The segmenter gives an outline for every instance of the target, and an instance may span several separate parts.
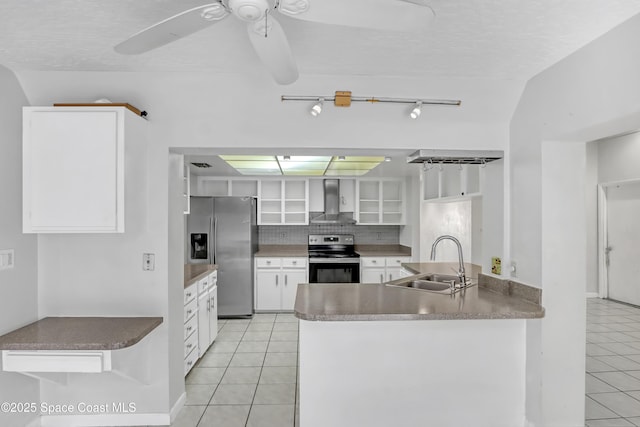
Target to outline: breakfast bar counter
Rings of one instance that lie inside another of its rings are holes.
[[[480,427],[525,427],[527,329],[535,326],[545,311],[539,303],[539,294],[525,285],[479,274],[476,284],[452,294],[375,284],[299,284],[294,313],[300,319],[299,332],[300,427],[347,427],[358,425],[373,427],[431,425],[441,427],[475,426]],[[434,269],[451,274],[449,266],[436,263],[404,264],[406,269],[423,274]]]
[[[0,337],[0,350],[115,350],[129,347],[137,343],[163,322],[163,317],[47,317],[42,319]]]

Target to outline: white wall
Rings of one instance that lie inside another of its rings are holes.
[[[636,132],[629,134],[605,139],[597,142],[597,157],[598,183],[604,183],[627,180],[640,179],[640,169],[639,165],[640,155],[640,132]],[[636,129],[640,129],[640,123],[638,123]]]
[[[598,292],[598,253],[597,249],[598,241],[598,196],[597,192],[598,176],[598,144],[595,142],[590,142],[586,144],[586,175],[585,186],[586,208],[587,234],[586,233],[587,255],[586,292],[588,296],[595,297]]]
[[[118,377],[113,374],[72,376],[68,387],[44,382],[41,391],[41,400],[53,403],[135,402],[137,407],[136,416],[143,414],[168,414],[170,407],[169,397],[168,306],[168,208],[168,183],[167,179],[168,153],[166,147],[153,143],[156,137],[146,121],[129,113],[127,119],[138,125],[143,138],[131,139],[131,132],[125,135],[126,164],[125,177],[125,234],[42,234],[38,236],[39,316],[162,316],[165,321],[146,338],[149,347],[144,367],[150,371],[151,382],[147,385]],[[155,253],[155,271],[142,271],[142,253]],[[142,345],[138,343],[136,349],[143,350]]]
[[[185,391],[184,376],[183,372],[184,366],[184,302],[184,270],[183,265],[171,261],[168,265],[168,313],[167,322],[169,329],[169,341],[168,345],[169,359],[169,402],[173,405]],[[183,172],[184,156],[173,153],[169,153],[168,194],[168,259],[182,259],[184,255],[184,238],[186,234],[183,210]]]
[[[427,243],[424,248],[426,259],[429,259],[432,244],[440,235],[452,235],[458,239],[462,247],[464,262],[472,262],[473,208],[471,199],[441,202],[429,201],[423,201],[422,211],[421,232],[422,239]],[[436,252],[436,262],[457,262],[459,258],[457,247],[452,240],[444,240],[437,245]]]
[[[0,335],[4,334],[37,320],[37,243],[35,235],[22,235],[22,188],[20,184],[22,173],[22,107],[29,104],[18,81],[12,72],[0,65],[0,134],[0,224],[0,249],[15,249],[15,268],[7,270],[0,270]],[[39,402],[39,381],[19,374],[0,372],[0,402]],[[25,425],[34,418],[33,414],[7,414],[0,411],[0,425]]]
[[[637,100],[640,89],[640,58],[635,54],[640,33],[640,16],[636,16],[529,81],[511,122],[509,179],[510,191],[510,257],[518,262],[518,280],[542,287],[547,313],[539,328],[528,328],[528,396],[541,404],[528,406],[528,419],[536,426],[575,426],[584,424],[584,342],[585,320],[584,299],[578,297],[585,294],[587,264],[586,253],[585,142],[632,130],[640,121],[640,105]],[[583,141],[578,146],[566,141]]]

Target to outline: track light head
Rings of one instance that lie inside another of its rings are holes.
[[[420,116],[421,112],[422,105],[422,101],[417,101],[415,106],[412,110],[410,114],[410,116],[412,119],[416,119]]]
[[[319,115],[322,111],[324,100],[324,98],[319,98],[317,103],[313,105],[310,111],[310,114],[315,117]]]

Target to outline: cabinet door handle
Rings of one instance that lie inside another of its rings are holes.
[[[211,297],[210,302],[212,310],[215,305],[215,297]]]
[[[192,312],[192,310],[188,310],[187,313],[187,315],[190,315]]]
[[[207,311],[210,311],[211,307],[209,298],[207,301]]]
[[[276,279],[275,282],[276,286],[278,286],[278,282],[279,276],[276,276],[275,279]]]
[[[393,280],[391,272],[389,275],[389,279],[390,281]]]
[[[188,299],[189,298],[190,298],[192,294],[189,292],[186,294]]]
[[[187,349],[189,349],[193,347],[193,346],[191,343],[187,345]]]
[[[384,282],[383,281],[383,274],[380,274],[380,283]]]
[[[193,363],[193,361],[190,361],[186,364],[189,366],[191,366]]]
[[[192,329],[192,327],[190,326],[188,327],[187,328],[187,332],[190,332]]]
[[[271,264],[271,261],[266,261],[266,264],[269,265]]]
[[[297,264],[297,261],[293,261],[292,264],[295,265]]]
[[[287,281],[288,277],[285,273],[284,280],[285,287],[287,285],[288,279]]]

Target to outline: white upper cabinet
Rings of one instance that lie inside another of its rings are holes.
[[[445,165],[434,164],[427,169],[424,173],[424,190],[423,199],[427,200],[449,198],[457,198],[471,196],[478,196],[481,192],[481,180],[480,165],[470,164],[459,165],[453,164],[443,164]]]
[[[282,179],[266,180],[264,179],[259,181],[258,213],[258,225],[304,225],[308,224],[308,218],[309,188],[307,179]]]
[[[146,158],[145,133],[146,121],[123,107],[25,107],[23,111],[23,233],[123,233],[125,227],[125,198],[128,204],[131,199],[125,197],[125,186],[132,185],[140,176],[144,184]],[[130,189],[138,192],[138,198],[146,194],[139,187]],[[130,165],[135,171],[125,171],[125,165]]]
[[[356,184],[356,215],[358,224],[367,225],[383,224],[386,225],[402,225],[406,223],[405,183],[403,179],[395,178],[389,178],[387,179],[359,179]]]

